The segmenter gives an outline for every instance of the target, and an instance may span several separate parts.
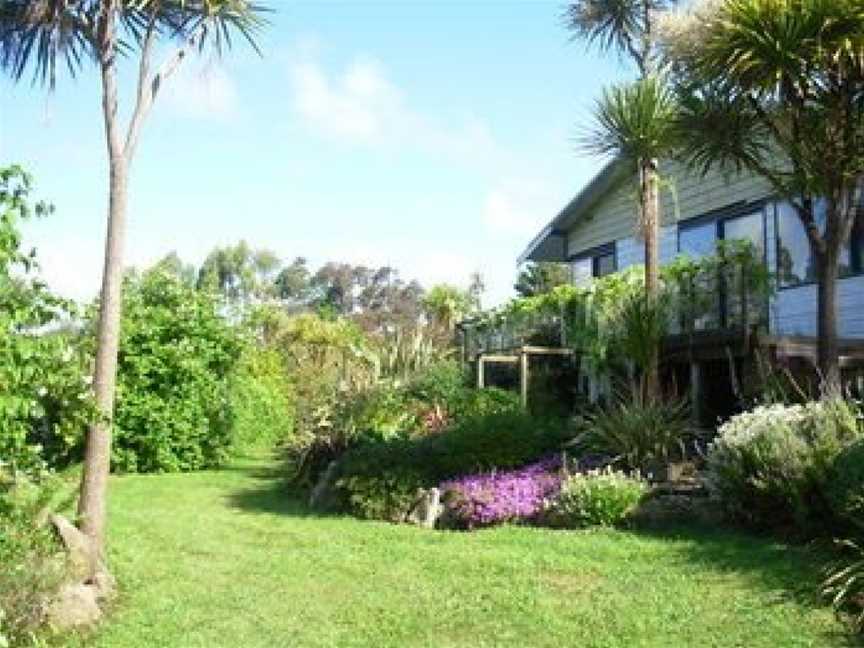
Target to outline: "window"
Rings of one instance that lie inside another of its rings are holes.
[[[581,259],[573,262],[571,266],[573,283],[578,286],[584,285],[588,283],[593,275],[593,268],[592,259],[590,258]]]
[[[593,277],[601,277],[612,274],[616,271],[616,260],[614,251],[609,253],[598,255],[593,258]]]
[[[716,245],[717,235],[717,228],[716,221],[709,221],[693,225],[683,225],[679,230],[679,252],[695,258],[706,256],[714,253]]]
[[[793,207],[787,203],[777,204],[777,210],[776,214],[778,243],[777,252],[777,271],[779,284],[785,287],[816,280],[816,269],[810,249],[809,241],[803,225]]]
[[[817,281],[816,260],[812,253],[808,236],[796,210],[789,203],[783,202],[776,205],[777,239],[777,268],[778,280],[781,287],[787,287]],[[839,264],[839,274],[841,278],[864,272],[864,218],[859,217],[854,226],[849,242],[841,252]],[[816,219],[819,226],[824,229],[826,219],[825,202],[820,200],[816,205]]]
[[[598,278],[617,272],[617,262],[614,244],[607,244],[584,252],[571,262],[571,268],[573,283],[577,285],[583,285],[587,283],[593,278]]]
[[[864,273],[864,214],[859,214],[851,234],[850,241],[850,259],[853,272],[858,273]]]
[[[762,207],[754,211],[741,213],[740,205],[730,206],[729,211],[736,210],[739,215],[725,215],[720,210],[715,218],[709,215],[679,226],[678,243],[679,252],[696,259],[717,253],[717,240],[742,240],[751,242],[763,259],[765,251],[765,224]],[[690,322],[683,325],[694,330],[710,330],[722,326],[737,325],[761,314],[762,304],[754,302],[740,294],[740,276],[735,269],[726,272],[722,278],[709,275],[701,276],[695,290],[703,295],[703,299],[696,299],[694,293]]]
[[[742,240],[751,242],[757,251],[757,254],[764,258],[765,247],[764,220],[762,211],[746,215],[727,219],[722,222],[722,238],[727,241],[732,240]]]
[[[746,215],[702,221],[692,225],[684,224],[679,228],[679,252],[695,258],[707,256],[715,253],[718,238],[725,240],[743,240],[752,242],[758,251],[764,255],[764,220],[762,211],[757,211]]]

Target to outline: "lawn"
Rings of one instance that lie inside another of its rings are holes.
[[[656,534],[608,531],[570,532],[511,527],[472,533],[433,532],[405,526],[311,515],[282,488],[274,462],[249,459],[223,471],[191,474],[114,477],[111,486],[111,561],[123,591],[107,623],[86,644],[117,647],[404,646],[663,646],[848,646],[842,626],[812,596],[816,566],[807,551],[770,540],[723,532],[687,532]]]

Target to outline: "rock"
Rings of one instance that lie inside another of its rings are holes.
[[[100,602],[111,599],[116,591],[116,580],[103,564],[100,563],[90,583],[96,590],[97,598]]]
[[[418,490],[418,496],[406,517],[404,521],[426,528],[435,528],[437,522],[445,509],[441,502],[441,494],[438,488],[433,488],[426,490]]]
[[[722,515],[718,505],[698,491],[692,492],[656,492],[642,502],[632,516],[633,520],[639,525],[652,526],[669,524],[696,523],[712,526],[721,523]]]
[[[100,567],[100,560],[89,538],[63,516],[54,514],[50,516],[50,520],[61,540],[67,553],[71,579],[85,584],[93,579]]]
[[[101,609],[98,603],[99,594],[95,585],[79,584],[65,584],[45,608],[45,621],[55,630],[63,630],[89,627],[98,622],[102,615]]]
[[[309,507],[315,509],[327,508],[332,498],[337,469],[337,461],[331,461],[311,492],[309,500]]]

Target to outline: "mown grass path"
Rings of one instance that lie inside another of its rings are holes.
[[[344,518],[311,516],[281,487],[275,462],[249,459],[223,471],[192,474],[117,477],[111,482],[111,561],[123,591],[107,623],[86,641],[87,645],[111,647],[157,647],[358,646],[381,647],[517,646],[660,647],[710,646],[775,647],[848,645],[843,629],[811,596],[815,566],[806,551],[767,540],[727,533],[641,534],[610,531],[558,532],[526,528],[504,528],[469,534],[436,532]]]

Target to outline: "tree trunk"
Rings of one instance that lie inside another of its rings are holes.
[[[94,375],[94,389],[96,401],[102,418],[88,430],[78,512],[81,519],[81,529],[89,538],[104,562],[107,488],[111,453],[111,430],[114,402],[122,301],[123,257],[126,223],[128,163],[118,136],[116,72],[113,55],[102,61],[103,114],[109,161],[109,200],[105,252],[97,335],[97,348]]]
[[[640,197],[642,226],[645,250],[645,296],[650,302],[655,303],[659,295],[659,180],[656,159],[640,160]],[[660,390],[659,371],[659,345],[651,351],[651,357],[645,371],[645,396],[651,403],[659,397]]]
[[[818,367],[822,384],[822,396],[838,396],[842,390],[839,360],[837,297],[839,266],[838,268],[839,255],[837,251],[829,250],[817,257],[819,266],[818,301]]]

